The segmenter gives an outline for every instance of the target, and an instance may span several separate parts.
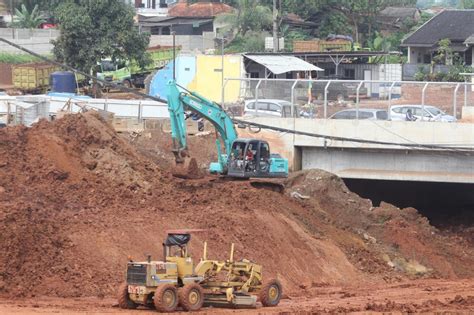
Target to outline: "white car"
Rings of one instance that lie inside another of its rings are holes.
[[[406,116],[409,109],[410,109],[414,118],[416,118],[416,121],[420,121],[422,117],[422,111],[423,113],[423,120],[426,121],[451,122],[456,122],[456,118],[452,116],[447,114],[441,110],[436,107],[428,105],[423,106],[421,105],[395,105],[391,106],[390,115],[392,121],[407,121]]]
[[[256,116],[261,117],[283,117],[281,118],[291,117],[291,109],[292,105],[289,101],[274,99],[260,99],[256,100],[254,99],[245,101],[244,113],[244,117]],[[296,117],[299,117],[299,108],[295,104],[294,108]],[[257,101],[257,106],[255,105]]]

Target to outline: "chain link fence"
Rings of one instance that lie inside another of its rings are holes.
[[[415,117],[421,120],[438,121],[445,121],[447,116],[452,116],[457,120],[462,119],[462,108],[474,106],[474,84],[470,82],[461,83],[453,82],[376,81],[336,80],[313,80],[303,79],[299,80],[281,79],[235,79],[229,78],[224,80],[223,95],[239,95],[235,100],[230,100],[226,97],[227,102],[223,105],[236,116],[300,117],[305,118],[373,119],[405,120],[409,109]]]

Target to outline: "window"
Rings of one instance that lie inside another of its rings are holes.
[[[355,69],[345,69],[344,71],[344,75],[346,79],[353,80],[355,79]]]
[[[269,105],[268,103],[264,103],[258,102],[257,109],[260,110],[268,110]]]
[[[422,112],[422,108],[414,108],[413,113],[416,116],[421,116]],[[427,117],[431,117],[431,116],[425,109],[424,111],[424,115],[422,116]]]
[[[335,68],[328,68],[324,70],[324,75],[327,76],[334,75],[335,73]]]
[[[261,160],[265,160],[269,158],[270,156],[270,151],[268,143],[261,143],[260,146],[260,158]]]
[[[387,111],[377,111],[376,114],[376,118],[379,120],[386,120],[388,119],[388,115]]]
[[[373,118],[374,115],[371,112],[359,111],[359,119],[368,119]],[[355,114],[357,115],[357,113],[355,110]],[[357,116],[356,117],[357,119]]]
[[[270,111],[281,112],[281,107],[279,105],[272,103],[267,104],[269,105],[269,108],[268,108]]]
[[[250,78],[259,78],[259,72],[250,72]]]
[[[268,110],[268,103],[258,102],[258,110]],[[249,103],[246,107],[249,109],[255,109],[255,102],[251,102],[253,103]]]
[[[392,111],[399,114],[402,113],[402,108],[400,107],[396,107],[398,108],[393,108]]]
[[[355,117],[355,112],[352,113],[354,115],[351,115],[351,113],[350,111],[343,111],[336,113],[333,117],[333,119],[352,119],[349,117],[353,116],[354,119]]]

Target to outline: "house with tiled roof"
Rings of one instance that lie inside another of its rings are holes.
[[[431,63],[439,48],[438,44],[440,40],[449,39],[451,43],[450,48],[462,58],[465,64],[469,65],[473,64],[474,54],[473,50],[474,42],[474,10],[453,10],[449,9],[441,12],[429,20],[414,32],[403,40],[401,46],[408,48],[408,64],[429,64]]]
[[[142,30],[148,31],[153,35],[169,35],[173,31],[177,35],[202,35],[211,32],[216,33],[216,27],[214,24],[215,17],[220,14],[232,12],[234,8],[217,0],[205,1],[200,1],[191,3],[185,0],[181,0],[176,3],[168,5],[168,16],[164,17],[156,16],[155,17],[139,16],[139,24]]]

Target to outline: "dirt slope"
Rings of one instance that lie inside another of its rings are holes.
[[[51,123],[42,122],[29,129],[21,127],[0,129],[0,277],[0,295],[107,296],[113,294],[117,284],[123,281],[124,267],[128,254],[138,259],[149,253],[158,258],[161,254],[161,245],[166,229],[183,228],[205,228],[207,232],[193,237],[192,250],[197,259],[200,254],[202,240],[209,240],[210,255],[225,259],[232,242],[236,244],[236,257],[254,260],[262,264],[267,277],[279,276],[289,294],[301,294],[301,290],[333,284],[395,281],[409,274],[434,274],[448,277],[471,276],[474,272],[466,267],[473,262],[469,250],[434,235],[436,242],[430,243],[425,234],[433,229],[412,210],[400,215],[398,209],[371,209],[369,202],[347,192],[341,181],[324,173],[312,172],[314,178],[299,174],[288,182],[288,194],[295,190],[313,196],[310,200],[300,200],[270,191],[254,189],[248,182],[228,182],[207,178],[199,180],[183,180],[172,177],[167,170],[140,153],[94,113],[70,115]],[[412,260],[424,265],[408,264],[414,249],[419,256]],[[384,223],[378,228],[374,222]],[[421,270],[425,266],[433,271]],[[410,233],[422,233],[420,237]]]

